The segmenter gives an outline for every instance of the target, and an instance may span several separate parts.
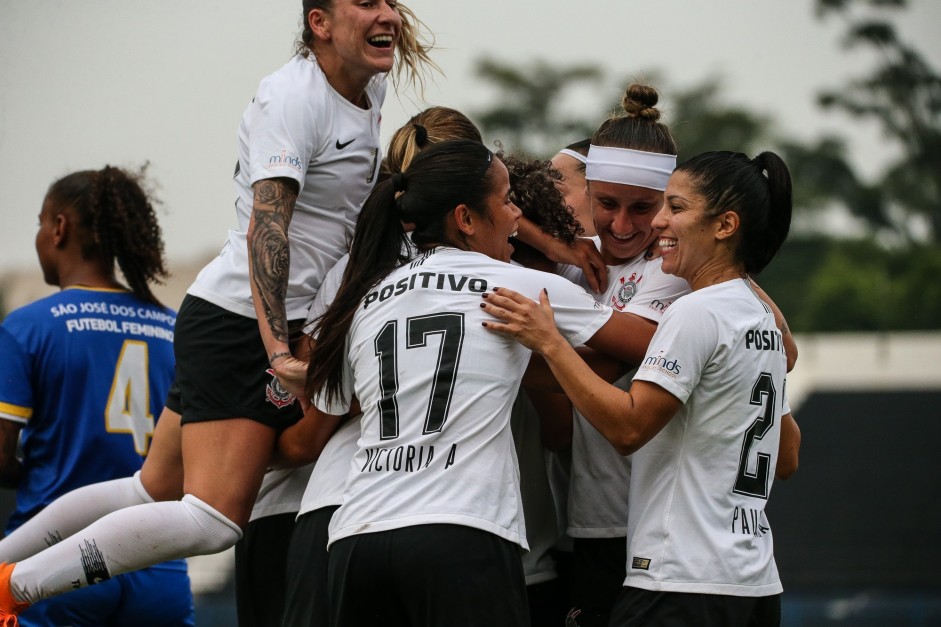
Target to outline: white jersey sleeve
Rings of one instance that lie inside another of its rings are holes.
[[[246,113],[250,118],[243,128],[246,136],[248,173],[247,180],[250,187],[260,180],[282,177],[296,181],[302,191],[304,186],[307,167],[314,155],[326,149],[329,135],[324,134],[324,130],[330,129],[334,122],[334,109],[329,99],[317,98],[322,101],[320,107],[310,107],[311,94],[317,94],[325,88],[314,73],[291,72],[291,81],[285,80],[282,73],[273,74],[262,80],[250,107]]]

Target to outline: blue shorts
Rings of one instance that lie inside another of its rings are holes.
[[[193,598],[184,560],[177,560],[117,576],[103,582],[35,603],[19,615],[19,624],[23,627],[47,627],[51,625],[69,625],[75,627],[113,627],[133,625],[137,627],[193,627],[195,623]]]

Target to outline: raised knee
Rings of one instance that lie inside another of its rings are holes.
[[[233,546],[242,536],[242,531],[239,526],[205,502],[190,494],[186,494],[181,501],[200,528],[201,536],[193,555],[210,554],[220,552]]]

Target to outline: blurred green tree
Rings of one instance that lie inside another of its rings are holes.
[[[917,223],[912,217],[921,217],[927,227],[927,240],[941,245],[941,76],[915,48],[900,40],[890,18],[891,13],[906,8],[907,0],[817,0],[817,15],[822,18],[837,14],[847,22],[847,32],[843,43],[846,48],[869,48],[878,52],[876,65],[868,74],[850,81],[847,85],[821,93],[817,99],[823,107],[840,110],[854,117],[877,121],[888,139],[901,147],[901,156],[892,162],[876,186],[883,199],[846,205],[877,228],[889,228],[908,241],[920,240]],[[901,210],[895,214],[889,207],[896,207]]]
[[[804,228],[795,228],[776,260],[757,278],[787,314],[793,330],[800,332],[918,330],[941,329],[941,195],[941,77],[914,48],[899,40],[889,18],[890,12],[906,8],[906,0],[816,0],[819,17],[837,14],[847,20],[846,47],[868,46],[881,52],[870,74],[818,96],[820,106],[879,123],[889,140],[899,147],[899,155],[876,181],[862,180],[849,159],[846,141],[840,136],[823,136],[805,144],[776,134],[771,117],[721,100],[721,79],[715,76],[683,89],[666,88],[664,79],[645,81],[666,89],[661,104],[680,147],[679,161],[707,150],[732,150],[752,154],[769,146],[785,158],[793,178],[795,216],[804,216]],[[565,114],[559,106],[570,89],[580,85],[601,86],[605,76],[594,66],[580,65],[564,67],[536,62],[523,67],[487,59],[478,62],[478,75],[499,91],[495,106],[476,115],[485,135],[500,139],[507,149],[547,157],[570,141],[591,135],[605,115],[587,107]],[[814,228],[833,207],[843,207],[867,229],[865,234],[849,240],[840,233]],[[598,89],[611,110],[616,110],[626,79],[614,90]]]
[[[580,83],[597,87],[604,73],[593,64],[561,66],[540,61],[518,66],[488,58],[478,59],[475,71],[477,75],[496,89],[499,95],[494,106],[471,115],[479,123],[485,135],[499,140],[505,149],[537,156],[549,157],[568,143],[591,135],[598,125],[597,116],[567,113],[562,108],[566,94]]]

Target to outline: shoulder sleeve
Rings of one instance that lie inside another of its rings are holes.
[[[14,337],[7,329],[0,327],[0,391],[0,418],[24,424],[32,417],[33,401],[32,388],[30,382],[30,364],[27,354]]]
[[[634,380],[645,380],[659,385],[685,403],[696,386],[717,349],[719,341],[719,329],[716,320],[709,310],[702,306],[701,300],[687,297],[676,302],[663,317],[650,343],[645,357],[634,376]]]
[[[584,275],[581,270],[581,269],[576,266],[565,264],[559,264],[559,275],[569,281],[577,285],[583,286],[584,280]]]
[[[649,262],[644,272],[644,283],[624,310],[657,323],[658,323],[669,306],[680,297],[691,292],[688,283],[683,279],[663,272],[661,266],[661,260],[659,259],[653,262]]]
[[[316,74],[306,71],[304,64],[296,60],[263,80],[246,114],[245,122],[248,132],[248,149],[251,173],[250,184],[269,178],[284,177],[295,180],[303,187],[307,167],[315,153],[319,152],[323,142],[322,133],[330,124],[332,116],[324,86],[316,80]]]
[[[588,340],[606,323],[613,313],[611,308],[595,301],[594,297],[582,288],[557,275],[542,273],[545,278],[545,287],[548,293],[556,324],[561,334],[574,346],[582,345]]]

